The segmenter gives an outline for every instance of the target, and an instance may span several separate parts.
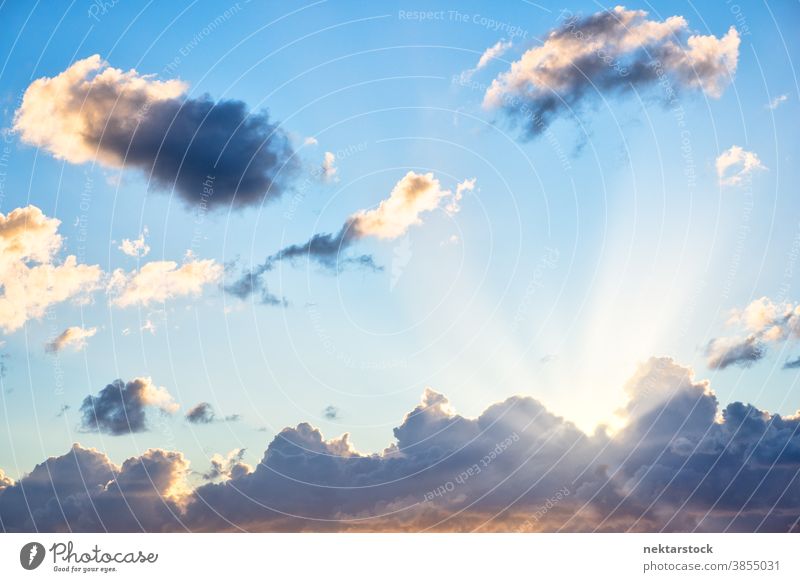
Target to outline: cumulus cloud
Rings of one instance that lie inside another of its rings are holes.
[[[800,492],[796,486],[800,464],[800,416],[780,416],[737,401],[721,408],[708,381],[695,379],[693,371],[665,357],[647,360],[625,387],[629,400],[620,413],[623,427],[611,435],[602,429],[587,435],[531,397],[516,396],[492,405],[474,419],[458,414],[445,396],[430,388],[394,431],[394,439],[383,452],[370,454],[357,451],[346,434],[329,440],[307,422],[283,430],[273,438],[256,467],[242,466],[243,450],[213,456],[210,471],[202,473],[210,482],[188,491],[186,483],[187,463],[180,453],[152,450],[117,467],[103,454],[76,446],[66,455],[50,459],[0,492],[0,522],[6,531],[103,531],[184,531],[650,531],[775,531],[798,531]],[[137,491],[137,506],[117,512],[120,492]],[[151,485],[144,477],[145,469],[156,475]],[[159,500],[168,510],[155,512]]]
[[[112,274],[107,288],[113,305],[120,307],[127,307],[135,305],[146,306],[178,297],[200,295],[204,286],[218,281],[223,273],[223,267],[212,259],[200,260],[188,255],[186,260],[180,267],[175,261],[152,261],[145,264],[137,271],[127,273],[120,269],[115,270]]]
[[[28,87],[14,119],[14,128],[24,142],[45,149],[58,158],[77,163],[96,161],[110,168],[134,167],[140,170],[159,187],[175,191],[187,204],[202,203],[210,207],[243,206],[280,196],[285,188],[285,178],[294,170],[293,155],[286,133],[264,113],[250,112],[244,102],[232,100],[215,102],[207,96],[193,98],[186,95],[189,86],[178,80],[160,80],[133,70],[125,71],[111,67],[97,55],[77,61],[57,76],[37,79]],[[203,186],[210,178],[212,185],[210,193]]]
[[[148,230],[145,226],[138,239],[124,239],[118,248],[120,251],[129,256],[138,258],[146,256],[151,251],[150,246],[146,243],[145,239],[148,234]]]
[[[334,153],[327,151],[324,153],[323,162],[321,168],[321,176],[324,181],[329,182],[337,179],[338,168],[335,166],[336,158]]]
[[[148,430],[147,418],[149,409],[155,409],[167,414],[173,414],[178,410],[178,406],[165,388],[154,385],[151,378],[136,378],[126,383],[119,379],[106,386],[95,396],[89,395],[83,401],[80,408],[81,415],[81,430],[89,432],[99,432],[114,435],[143,432]]]
[[[737,66],[740,38],[734,26],[722,37],[687,34],[689,23],[681,16],[672,16],[662,21],[649,19],[646,10],[630,10],[618,6],[612,9],[583,17],[564,11],[562,25],[548,33],[544,44],[529,50],[505,72],[494,79],[484,96],[484,107],[503,110],[513,119],[521,123],[530,136],[540,133],[558,116],[579,110],[599,93],[622,93],[635,89],[652,88],[660,83],[669,85],[673,91],[699,89],[711,97],[719,97],[730,82]]]
[[[79,351],[85,348],[87,339],[93,337],[96,333],[97,329],[95,327],[89,328],[84,328],[80,326],[71,326],[45,345],[45,350],[51,353],[57,353],[67,347],[72,347],[75,351]]]
[[[76,257],[70,254],[62,263],[57,260],[57,256],[63,245],[62,237],[58,234],[59,220],[45,216],[39,208],[32,206],[14,209],[6,215],[0,214],[0,326],[6,334],[21,328],[28,320],[41,318],[50,307],[71,299],[84,300],[91,291],[95,290],[102,275],[101,267],[78,264]]]
[[[720,186],[734,186],[741,185],[754,171],[766,169],[761,162],[757,154],[745,150],[739,146],[733,145],[717,157],[715,164],[718,178]]]
[[[343,252],[357,241],[369,237],[385,240],[395,239],[405,234],[411,227],[421,225],[423,214],[443,207],[450,215],[460,211],[460,202],[465,191],[474,190],[475,179],[468,179],[457,184],[455,193],[442,187],[440,181],[431,173],[420,174],[410,171],[397,182],[387,198],[381,201],[377,207],[367,210],[360,210],[350,216],[337,233],[317,233],[304,243],[289,246],[268,257],[265,262],[245,274],[234,282],[226,286],[227,291],[243,299],[257,292],[267,292],[262,275],[274,269],[277,263],[286,260],[307,259],[330,269],[339,269],[349,266],[357,266],[375,270],[379,269],[370,255],[342,256]]]
[[[186,413],[185,417],[187,421],[193,424],[208,424],[222,419],[219,419],[210,403],[206,402],[200,402],[194,406]],[[224,421],[230,422],[239,420],[241,418],[239,414],[232,414],[224,417]]]
[[[800,305],[789,302],[777,303],[767,297],[762,297],[753,301],[743,309],[733,311],[728,323],[731,326],[737,327],[747,333],[746,337],[738,336],[715,338],[708,343],[706,352],[709,367],[722,369],[731,365],[747,367],[766,356],[769,345],[788,340],[793,341],[800,339]],[[787,362],[783,367],[789,369],[795,367],[792,362]]]
[[[338,408],[332,405],[328,405],[323,411],[323,415],[326,419],[331,420],[335,420],[339,419],[340,413]]]

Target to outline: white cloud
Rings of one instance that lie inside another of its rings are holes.
[[[402,235],[412,226],[422,224],[421,214],[438,208],[443,201],[447,201],[450,211],[458,212],[458,203],[465,190],[474,189],[475,180],[466,180],[457,186],[456,195],[449,190],[442,189],[439,181],[432,173],[420,174],[409,171],[393,188],[388,198],[382,201],[377,208],[370,210],[362,210],[352,215],[349,220],[349,225],[357,237],[371,236],[383,239],[395,239]]]
[[[323,180],[329,182],[334,180],[338,171],[335,165],[336,158],[334,153],[327,151],[324,154],[323,162],[321,168],[321,173]]]
[[[71,326],[65,330],[51,341],[46,344],[46,351],[53,353],[57,353],[67,347],[71,347],[76,351],[80,351],[85,348],[87,339],[93,337],[97,331],[96,327],[84,328],[80,326]]]
[[[743,309],[734,310],[727,324],[740,328],[740,335],[712,339],[707,346],[706,352],[709,367],[723,369],[731,365],[747,367],[766,356],[769,345],[786,340],[800,340],[800,305],[785,301],[778,304],[766,296],[753,301]]]
[[[213,260],[198,260],[190,258],[180,266],[174,261],[152,261],[142,266],[140,270],[126,273],[120,269],[114,270],[108,285],[108,290],[113,305],[120,307],[128,307],[134,305],[146,306],[182,296],[198,296],[204,286],[218,281],[223,274],[223,267]]]
[[[150,252],[151,248],[146,242],[146,237],[148,234],[148,228],[145,226],[138,239],[124,239],[118,249],[128,256],[140,258],[145,256]]]
[[[718,179],[721,186],[734,186],[739,185],[756,170],[766,170],[766,168],[761,162],[757,154],[745,150],[739,146],[733,145],[717,157],[715,163]]]
[[[97,286],[102,274],[100,267],[78,264],[76,257],[70,254],[61,264],[55,259],[63,244],[62,237],[58,234],[59,220],[45,216],[41,210],[33,205],[13,210],[6,216],[0,213],[0,327],[8,334],[22,327],[28,320],[41,318],[50,307],[70,299],[85,299]]]
[[[318,141],[315,137],[311,136],[310,137],[306,137],[304,141],[304,145],[308,145],[309,146],[314,145],[318,145]]]
[[[631,10],[618,6],[610,10],[583,17],[570,16],[556,29],[549,32],[543,44],[529,50],[505,72],[494,79],[484,96],[484,106],[489,109],[502,109],[523,121],[529,134],[539,133],[558,115],[571,113],[586,99],[601,91],[625,92],[636,86],[654,87],[660,83],[681,88],[699,89],[712,97],[719,97],[730,82],[737,66],[740,38],[734,26],[720,39],[714,36],[689,35],[684,46],[679,39],[688,32],[688,22],[681,16],[672,16],[663,21],[649,20],[647,11]]]
[[[771,110],[774,110],[784,103],[788,100],[788,94],[783,94],[776,97],[768,103],[767,108]]]

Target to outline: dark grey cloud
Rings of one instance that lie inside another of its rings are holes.
[[[119,378],[104,388],[95,396],[89,395],[83,401],[80,408],[81,418],[81,430],[89,432],[99,432],[115,435],[142,432],[148,430],[147,419],[149,409],[157,409],[164,413],[172,413],[177,410],[177,406],[166,389],[155,386],[150,378],[136,378],[126,383]]]
[[[342,255],[359,237],[351,227],[349,220],[337,233],[317,233],[304,243],[287,246],[276,253],[268,257],[265,262],[246,272],[239,278],[224,287],[227,292],[241,299],[246,299],[254,294],[260,294],[262,304],[284,306],[289,305],[287,301],[269,293],[263,275],[273,270],[279,262],[305,260],[315,263],[326,269],[338,271],[348,267],[358,267],[380,272],[383,268],[375,263],[371,255],[363,254],[355,257]]]
[[[188,410],[185,416],[186,420],[193,424],[209,424],[218,421],[223,420],[227,422],[234,422],[241,419],[241,414],[234,414],[228,415],[222,418],[218,418],[211,404],[207,402],[200,402]]]
[[[745,338],[716,338],[711,340],[706,347],[707,364],[711,369],[724,369],[732,365],[743,367],[749,367],[766,355],[766,348],[757,335],[751,335]]]
[[[625,425],[612,435],[600,430],[589,436],[530,397],[516,396],[491,406],[474,419],[455,414],[445,396],[429,389],[394,431],[394,441],[382,453],[360,454],[345,435],[329,440],[307,422],[278,432],[255,469],[244,464],[242,451],[234,450],[226,456],[214,455],[210,470],[203,474],[210,482],[191,489],[185,479],[186,463],[180,453],[152,450],[117,467],[101,453],[76,446],[65,456],[52,458],[0,492],[0,522],[7,531],[64,530],[69,523],[75,531],[136,530],[135,516],[144,530],[359,531],[477,530],[482,531],[797,531],[800,508],[800,417],[771,414],[738,401],[721,408],[708,382],[695,379],[691,370],[665,357],[648,360],[627,385],[628,403],[621,412]],[[121,493],[136,494],[136,507],[121,510]],[[28,495],[29,506],[22,502],[22,492]],[[146,473],[156,476],[149,485]]]
[[[683,17],[674,16],[662,21],[648,19],[648,12],[618,7],[586,16],[562,10],[559,26],[548,33],[543,44],[530,49],[504,73],[495,78],[484,96],[484,107],[505,111],[510,119],[521,124],[529,137],[540,134],[559,116],[574,115],[603,96],[646,90],[659,86],[666,101],[673,101],[677,93],[686,89],[700,89],[712,97],[719,97],[730,82],[738,61],[739,35],[733,26],[723,37],[688,35],[688,24]]]
[[[337,420],[340,416],[340,412],[338,408],[332,405],[328,405],[323,411],[323,415],[326,419],[331,420]]]
[[[191,208],[243,207],[279,197],[286,189],[297,167],[293,151],[286,133],[265,111],[252,112],[244,102],[235,100],[214,101],[208,96],[188,97],[186,84],[177,80],[157,80],[151,76],[110,67],[97,55],[76,62],[56,77],[38,79],[29,86],[14,119],[14,128],[24,142],[41,147],[72,163],[97,162],[110,168],[137,168],[158,188],[174,192]]]

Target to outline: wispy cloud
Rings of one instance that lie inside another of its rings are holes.
[[[430,389],[394,430],[394,441],[381,453],[361,454],[345,435],[328,440],[308,422],[284,429],[272,440],[255,469],[243,462],[243,449],[212,457],[210,469],[201,475],[211,482],[193,488],[189,481],[189,464],[180,452],[151,449],[116,466],[104,453],[76,445],[64,456],[50,457],[17,482],[0,478],[0,521],[6,531],[266,531],[571,531],[718,532],[789,531],[796,527],[800,498],[793,488],[800,459],[800,417],[772,414],[737,401],[721,409],[708,381],[695,379],[692,371],[668,358],[653,358],[644,363],[627,385],[628,401],[620,412],[623,427],[613,434],[583,432],[530,397],[516,396],[492,405],[474,419],[458,414],[445,396]],[[752,496],[754,484],[768,483]]]

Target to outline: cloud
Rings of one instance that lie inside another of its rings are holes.
[[[738,336],[715,338],[709,342],[706,353],[709,367],[723,369],[731,364],[747,367],[766,356],[769,345],[786,340],[797,341],[800,337],[800,305],[789,302],[776,303],[768,297],[762,297],[753,301],[742,310],[734,310],[728,324],[739,328],[747,333],[746,338]],[[795,367],[793,363],[788,362],[782,367],[789,369]]]
[[[698,89],[715,98],[721,95],[736,71],[740,39],[734,26],[722,37],[695,35],[687,35],[688,24],[682,16],[672,16],[663,21],[649,20],[647,11],[631,10],[619,7],[580,18],[565,10],[561,26],[549,32],[543,44],[529,50],[505,72],[496,77],[485,93],[483,103],[485,108],[503,110],[514,120],[521,122],[530,137],[540,133],[557,117],[578,111],[599,93],[624,93],[631,90],[652,88],[665,83],[674,91],[685,89]]]
[[[783,369],[795,369],[800,368],[800,357],[794,358],[796,359],[786,361],[783,366]]]
[[[187,254],[187,260],[180,266],[174,261],[152,261],[145,264],[137,271],[126,273],[121,269],[114,270],[107,287],[113,305],[124,308],[135,305],[146,306],[178,297],[200,295],[204,286],[218,281],[223,273],[223,267],[212,259],[198,260]]]
[[[227,415],[222,419],[218,419],[214,410],[210,403],[206,402],[201,402],[194,406],[186,413],[185,417],[187,421],[193,424],[209,424],[223,419],[226,422],[234,422],[241,419],[241,415],[237,414]]]
[[[744,150],[739,146],[734,145],[717,157],[715,164],[720,186],[734,186],[741,185],[755,170],[766,170],[756,153]]]
[[[737,365],[741,367],[749,367],[765,356],[766,350],[762,342],[754,334],[743,338],[715,338],[710,341],[706,349],[707,363],[710,368],[723,369],[732,365]]]
[[[328,405],[323,411],[323,415],[325,419],[332,420],[336,420],[340,418],[340,413],[338,408],[332,405]]]
[[[156,409],[167,414],[174,414],[179,408],[166,388],[155,386],[150,378],[136,378],[126,383],[121,380],[116,380],[104,388],[95,396],[88,396],[83,400],[80,409],[82,415],[81,430],[89,432],[99,432],[114,435],[143,432],[147,430],[147,409]]]
[[[337,179],[336,175],[338,171],[335,165],[336,157],[334,153],[327,151],[324,154],[323,162],[321,168],[321,174],[323,181],[329,182]]]
[[[462,181],[457,185],[455,194],[442,188],[439,180],[431,173],[421,174],[410,171],[397,182],[387,198],[381,201],[376,208],[358,211],[350,216],[337,233],[317,233],[304,243],[288,246],[267,258],[264,263],[245,273],[237,280],[225,287],[228,292],[242,299],[249,297],[253,293],[266,291],[262,275],[274,269],[277,263],[286,260],[307,259],[329,269],[341,269],[348,266],[356,266],[380,271],[370,255],[342,256],[343,252],[360,239],[370,237],[386,240],[395,239],[405,234],[411,227],[423,224],[421,215],[442,207],[450,214],[456,214],[460,209],[459,203],[465,191],[474,190],[475,178]]]
[[[581,531],[778,532],[797,531],[800,493],[796,486],[800,464],[800,416],[780,416],[737,401],[721,408],[708,381],[695,379],[693,371],[667,358],[650,358],[625,386],[629,402],[619,411],[622,428],[611,435],[602,429],[587,435],[531,397],[515,396],[490,406],[474,419],[458,414],[445,396],[430,388],[394,430],[394,441],[380,453],[357,452],[347,434],[328,440],[307,422],[277,433],[255,468],[243,464],[243,450],[213,456],[206,483],[190,490],[185,478],[189,465],[180,453],[152,449],[117,466],[101,453],[75,445],[65,456],[52,457],[0,492],[0,524],[7,531],[403,531]],[[127,510],[120,494],[132,494],[136,505]]]
[[[118,249],[128,256],[139,258],[147,255],[151,249],[149,245],[145,243],[145,238],[148,234],[148,230],[145,226],[138,239],[131,240],[129,239],[124,239]]]
[[[475,67],[466,71],[461,74],[462,81],[468,81],[478,71],[484,68],[493,60],[503,55],[506,51],[512,47],[512,41],[507,41],[501,40],[485,50],[480,57]]]
[[[214,102],[207,96],[193,98],[186,95],[188,85],[178,80],[161,81],[133,70],[125,71],[111,67],[96,54],[75,63],[55,77],[38,79],[29,86],[15,115],[13,127],[24,142],[45,149],[58,158],[76,164],[96,161],[109,168],[135,167],[161,188],[175,191],[189,206],[201,203],[209,207],[244,206],[279,197],[284,190],[286,180],[294,171],[293,153],[286,134],[265,112],[252,113],[242,101],[231,100]]]
[[[311,136],[305,138],[303,144],[309,146],[318,145],[318,141],[315,137]]]
[[[203,478],[209,481],[220,479],[227,480],[240,478],[248,474],[253,472],[253,468],[242,460],[246,451],[243,447],[231,451],[225,456],[214,454],[210,460],[211,465],[210,470],[202,474]]]
[[[787,101],[788,101],[788,94],[783,94],[776,97],[767,104],[767,109],[774,110]]]
[[[89,328],[85,328],[78,326],[71,326],[65,330],[51,341],[46,344],[45,349],[51,353],[57,353],[67,347],[71,347],[76,351],[81,351],[86,345],[86,340],[94,336],[97,330],[95,327]]]
[[[56,258],[63,245],[62,237],[58,234],[59,220],[45,216],[39,208],[31,205],[13,210],[6,215],[0,214],[0,328],[6,333],[14,332],[31,319],[40,319],[50,307],[71,299],[82,300],[96,289],[102,274],[100,267],[78,264],[76,257],[70,254],[63,262],[58,262]]]
[[[182,454],[158,449],[149,449],[139,456],[127,459],[121,466],[114,464],[106,455],[95,449],[83,447],[76,443],[65,455],[49,458],[0,494],[0,523],[5,532],[41,531],[58,532],[96,532],[181,531],[180,515],[183,495],[189,490],[186,482],[188,463]]]

